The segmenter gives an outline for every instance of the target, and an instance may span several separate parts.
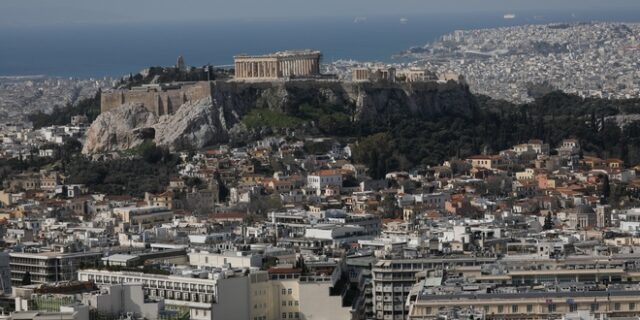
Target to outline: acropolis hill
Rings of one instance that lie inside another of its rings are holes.
[[[136,146],[146,139],[153,139],[157,145],[165,145],[174,150],[189,147],[203,147],[211,144],[228,142],[232,128],[240,123],[244,115],[257,108],[267,109],[285,114],[297,114],[301,105],[321,105],[348,106],[354,109],[354,121],[375,121],[386,115],[417,115],[430,117],[445,114],[470,115],[476,104],[475,99],[464,82],[454,78],[448,81],[438,80],[423,70],[396,70],[392,68],[358,68],[353,70],[353,80],[339,80],[329,75],[322,75],[314,61],[319,62],[320,54],[304,50],[302,59],[298,62],[289,54],[280,53],[266,56],[236,56],[236,71],[243,75],[221,80],[152,84],[126,89],[118,89],[104,92],[101,97],[101,114],[89,130],[84,152],[90,153],[128,149]]]
[[[389,90],[402,90],[406,96],[412,96],[414,90],[436,90],[449,80],[458,80],[457,76],[445,75],[445,81],[437,82],[438,78],[422,70],[405,70],[401,72],[392,68],[380,68],[373,70],[366,68],[357,68],[353,70],[353,77],[351,81],[337,80],[333,75],[321,75],[320,70],[320,51],[304,50],[301,51],[287,51],[261,56],[239,55],[235,57],[235,77],[229,80],[148,84],[137,87],[106,91],[101,95],[101,112],[106,112],[127,104],[139,104],[156,115],[174,114],[181,105],[206,98],[221,98],[222,90],[238,93],[242,92],[269,89],[278,91],[290,89],[307,91],[324,88],[332,90],[335,94],[340,93],[340,102],[354,104],[362,109],[367,103],[368,97],[357,97],[363,87],[385,88]]]

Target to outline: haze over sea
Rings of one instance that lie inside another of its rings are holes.
[[[560,22],[604,21],[617,22],[639,22],[640,18],[639,12],[619,11],[581,11],[577,9],[571,12],[507,12],[496,14],[460,15],[446,14],[415,16],[368,16],[355,24],[355,17],[342,17],[280,20],[276,21],[249,20],[203,21],[186,23],[150,24],[72,24],[30,28],[0,27],[0,75],[31,75],[42,74],[54,76],[93,77],[126,75],[152,65],[174,65],[177,55],[184,55],[187,64],[197,66],[208,64],[219,65],[230,65],[233,61],[233,55],[240,53],[260,54],[287,49],[311,48],[322,50],[325,62],[346,59],[366,61],[391,61],[392,55],[412,46],[420,46],[430,42],[445,34],[460,29],[471,29]],[[502,14],[515,13],[516,19],[504,19]],[[407,19],[401,24],[401,18]]]

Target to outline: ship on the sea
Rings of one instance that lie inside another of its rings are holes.
[[[504,19],[508,20],[515,19],[516,17],[516,15],[511,13],[507,14],[506,14],[502,17],[504,17]]]

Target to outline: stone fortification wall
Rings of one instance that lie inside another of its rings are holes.
[[[101,113],[107,112],[126,104],[138,104],[142,105],[148,110],[158,116],[169,114],[174,114],[181,105],[185,103],[200,100],[211,96],[211,83],[203,81],[189,84],[181,84],[169,87],[146,87],[136,88],[132,90],[113,90],[105,92],[101,95]]]

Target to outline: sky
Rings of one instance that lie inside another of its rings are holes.
[[[260,19],[271,20],[275,19],[335,16],[417,15],[422,14],[454,13],[465,14],[493,11],[499,13],[511,13],[555,10],[568,12],[586,10],[637,10],[640,15],[640,0],[634,0],[223,0],[0,0],[0,27],[37,27],[55,25],[84,24],[151,23],[192,21]]]

